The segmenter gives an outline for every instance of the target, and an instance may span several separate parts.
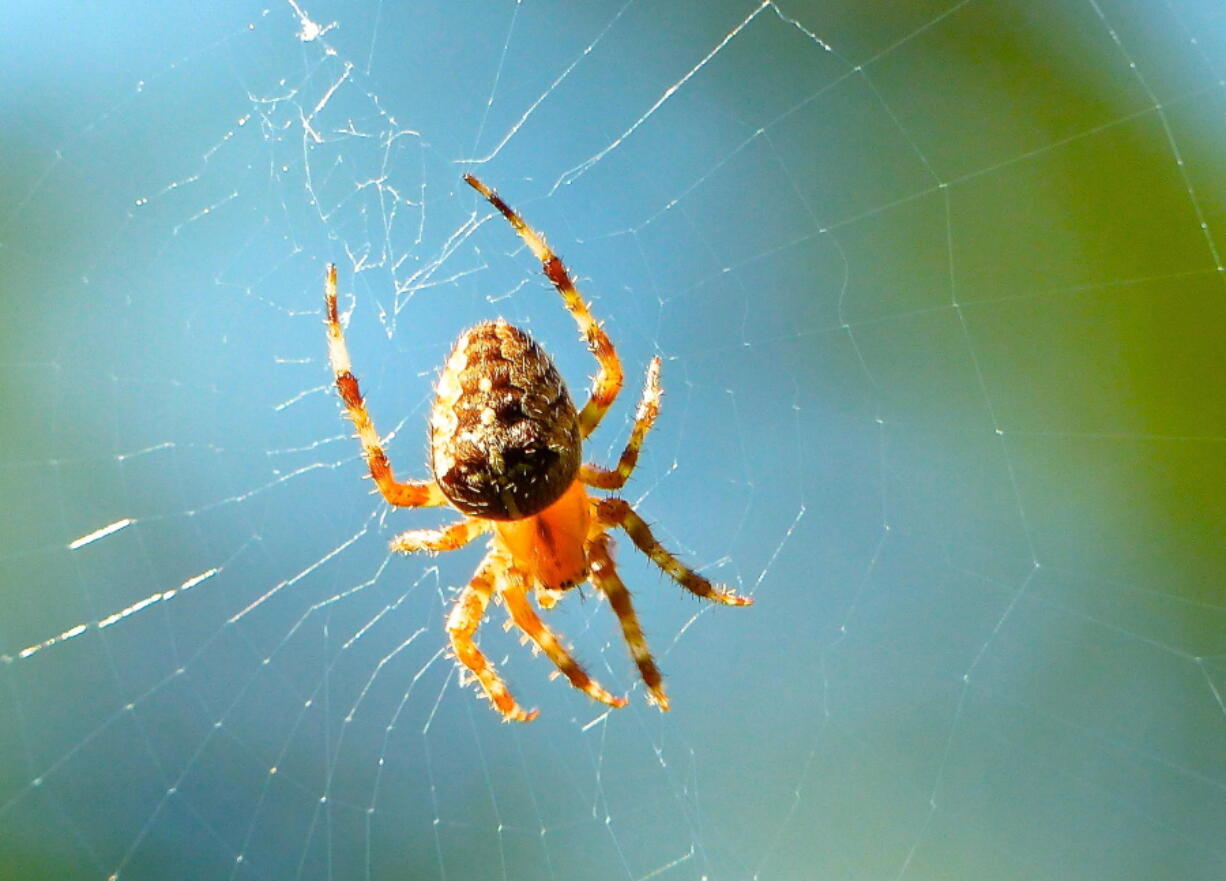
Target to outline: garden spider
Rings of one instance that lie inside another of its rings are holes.
[[[582,441],[594,431],[620,390],[624,375],[612,344],[581,298],[561,260],[519,215],[474,176],[464,178],[507,219],[538,259],[578,324],[599,366],[590,400],[577,413],[564,382],[549,356],[528,334],[501,319],[476,325],[459,335],[438,381],[430,421],[431,481],[397,482],[361,395],[338,318],[336,266],[327,268],[325,300],[330,362],[338,390],[358,434],[371,475],[384,499],[394,507],[454,506],[465,518],[440,529],[409,530],[391,540],[393,551],[436,553],[458,549],[483,533],[492,532],[489,549],[468,586],[460,592],[445,623],[456,659],[472,674],[504,720],[530,721],[538,712],[522,710],[474,639],[491,598],[502,600],[513,622],[577,688],[592,698],[615,708],[627,704],[592,679],[538,616],[528,595],[533,588],[538,605],[549,609],[563,592],[589,579],[609,599],[651,701],[663,711],[670,705],[626,588],[613,565],[608,529],[620,526],[643,553],[684,588],[709,600],[737,607],[753,602],[693,572],[659,544],[644,521],[621,498],[589,496],[587,488],[621,489],[635,466],[643,440],[658,414],[661,393],[658,356],[648,366],[645,388],[627,445],[613,470],[580,463]]]

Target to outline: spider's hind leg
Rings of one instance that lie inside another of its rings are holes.
[[[370,473],[384,499],[391,505],[405,507],[439,506],[447,504],[447,500],[435,481],[397,481],[369,414],[356,377],[352,372],[350,358],[337,308],[337,272],[335,264],[328,264],[325,281],[325,322],[327,326],[329,359],[337,389],[357,432]]]
[[[585,464],[581,466],[580,479],[587,485],[603,489],[616,490],[624,485],[637,464],[639,453],[645,438],[658,416],[662,392],[659,380],[660,358],[655,356],[650,363],[647,371],[645,384],[630,437],[615,469],[605,469],[595,465]]]
[[[590,398],[579,414],[578,420],[582,436],[586,438],[594,431],[620,391],[623,381],[623,369],[612,343],[600,324],[595,320],[562,261],[554,252],[539,233],[526,223],[519,214],[476,177],[466,174],[464,180],[482,195],[504,216],[542,264],[543,271],[561,295],[565,308],[572,314],[591,352],[598,362],[598,369]]]

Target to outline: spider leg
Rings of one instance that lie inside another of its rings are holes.
[[[325,304],[329,357],[337,388],[358,434],[371,475],[384,499],[391,505],[406,507],[435,506],[447,504],[447,500],[433,480],[418,482],[400,482],[396,480],[364,402],[357,379],[351,371],[351,362],[337,310],[337,272],[335,264],[329,264],[326,275],[325,292]]]
[[[512,573],[511,579],[502,586],[501,596],[514,622],[549,658],[568,679],[574,687],[586,693],[589,697],[613,707],[626,706],[626,698],[615,697],[589,676],[583,668],[567,651],[553,632],[541,620],[532,607],[524,580],[516,573]]]
[[[669,710],[669,701],[664,689],[660,672],[654,661],[633,607],[630,593],[618,575],[608,547],[608,536],[602,532],[588,545],[588,554],[591,567],[591,577],[596,587],[605,594],[618,618],[624,637],[649,693],[649,701],[664,711]]]
[[[623,486],[636,465],[641,447],[659,412],[661,393],[661,387],[659,382],[660,358],[655,356],[649,364],[644,390],[637,410],[631,435],[615,469],[605,469],[595,465],[583,464],[580,470],[580,480],[587,485],[603,489],[617,490]]]
[[[667,574],[683,587],[698,596],[727,605],[743,606],[752,604],[752,598],[737,595],[732,589],[722,585],[715,585],[686,566],[657,541],[647,525],[624,500],[615,498],[603,498],[596,504],[596,516],[601,523],[622,528],[640,550]]]
[[[509,721],[530,721],[537,717],[538,710],[525,711],[519,706],[490,662],[473,641],[494,590],[493,561],[488,554],[469,584],[459,595],[447,619],[446,627],[457,660],[473,673],[494,707]]]
[[[531,227],[493,191],[474,176],[466,174],[464,180],[482,195],[506,218],[542,264],[544,272],[562,296],[565,307],[575,319],[585,340],[599,367],[590,398],[578,416],[582,436],[586,438],[594,431],[620,390],[623,380],[623,371],[611,341],[592,315],[560,258],[551,249],[542,236]]]
[[[405,554],[423,551],[431,553],[440,553],[455,550],[467,544],[489,528],[488,521],[472,518],[468,518],[448,525],[440,529],[419,529],[406,531],[394,537],[389,545],[391,550]]]

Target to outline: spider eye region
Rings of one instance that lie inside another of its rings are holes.
[[[455,507],[467,515],[496,520],[514,520],[532,516],[556,501],[576,479],[581,454],[581,438],[576,411],[565,384],[548,354],[525,332],[501,320],[479,324],[460,335],[439,378],[430,420],[431,465],[437,484]]]

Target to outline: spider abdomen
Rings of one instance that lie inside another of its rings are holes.
[[[431,466],[437,483],[449,500],[465,514],[495,520],[512,520],[532,516],[556,501],[574,481],[579,467],[581,439],[576,411],[564,382],[548,354],[525,332],[501,320],[481,323],[463,333],[454,346],[438,382],[430,423]]]

